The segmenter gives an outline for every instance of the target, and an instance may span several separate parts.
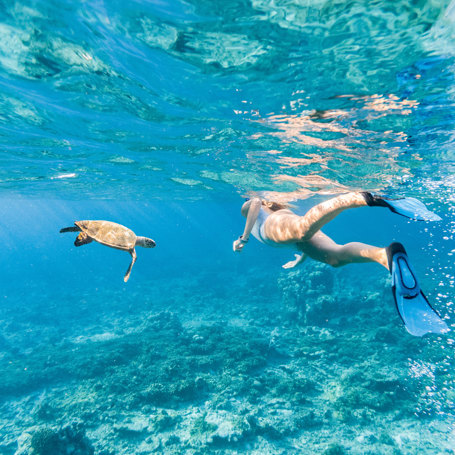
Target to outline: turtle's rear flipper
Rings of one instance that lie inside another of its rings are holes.
[[[89,237],[86,233],[82,232],[77,236],[77,237],[74,243],[75,246],[78,247],[83,245],[88,244],[92,242],[92,238]]]
[[[71,232],[76,232],[80,231],[80,228],[76,226],[74,226],[70,227],[63,228],[58,232],[62,233]]]

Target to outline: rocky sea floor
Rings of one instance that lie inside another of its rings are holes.
[[[367,270],[378,279],[365,280],[348,268],[335,270],[311,262],[299,270],[276,272],[267,276],[258,270],[233,279],[216,272],[184,275],[149,288],[120,294],[99,291],[97,308],[93,294],[77,296],[77,306],[61,303],[76,298],[69,295],[51,296],[47,310],[43,310],[42,300],[14,311],[10,305],[0,310],[2,333],[0,337],[0,397],[0,452],[5,455],[116,454],[328,454],[455,454],[454,411],[455,390],[450,366],[453,347],[450,337],[415,338],[407,334],[396,313],[390,289],[390,279],[373,267]],[[34,295],[47,295],[35,284]]]

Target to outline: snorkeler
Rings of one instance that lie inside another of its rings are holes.
[[[241,213],[246,219],[244,232],[233,244],[234,251],[241,252],[252,233],[261,243],[273,246],[292,246],[302,253],[295,255],[296,259],[283,264],[284,269],[292,268],[303,262],[307,257],[337,267],[352,263],[377,262],[386,268],[392,274],[392,289],[398,311],[409,333],[420,337],[428,332],[444,333],[450,330],[431,306],[421,290],[404,248],[401,243],[393,243],[386,248],[382,248],[356,242],[339,245],[321,231],[322,227],[346,209],[367,206],[385,207],[396,213],[415,220],[439,221],[440,217],[427,209],[421,202],[413,198],[391,199],[377,196],[367,192],[344,194],[313,206],[304,216],[298,216],[285,205],[256,198],[249,200],[242,205]]]

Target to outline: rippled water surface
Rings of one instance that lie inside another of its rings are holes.
[[[6,191],[28,195],[60,193],[64,197],[207,197],[222,192],[270,191],[303,193],[323,189],[371,188],[425,189],[431,197],[449,196],[453,187],[453,156],[451,149],[454,8],[446,2],[398,2],[260,1],[217,2],[39,2],[3,4],[0,34],[3,158],[0,183]]]
[[[455,199],[455,3],[448,1],[229,0],[73,1],[0,1],[0,225],[2,274],[0,278],[0,453],[21,455],[190,453],[313,454],[377,454],[453,453],[455,442],[455,382],[452,334],[413,339],[403,328],[395,312],[389,277],[376,265],[357,265],[335,270],[308,260],[301,269],[283,270],[280,266],[292,258],[292,251],[274,250],[252,240],[240,255],[232,253],[232,242],[242,231],[241,198],[256,195],[293,203],[299,214],[326,195],[362,190],[417,197],[443,218],[440,223],[411,222],[384,210],[364,208],[340,215],[326,230],[340,243],[356,240],[383,246],[396,239],[404,243],[431,302],[451,326],[455,296],[454,259]],[[122,223],[158,241],[156,250],[141,250],[129,284],[121,281],[130,256],[96,244],[75,250],[72,235],[57,232],[77,219],[106,219]]]

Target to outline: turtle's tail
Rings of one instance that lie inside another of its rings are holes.
[[[80,228],[76,226],[71,226],[73,227],[68,227],[60,229],[59,233],[74,232],[79,232],[80,230]]]

